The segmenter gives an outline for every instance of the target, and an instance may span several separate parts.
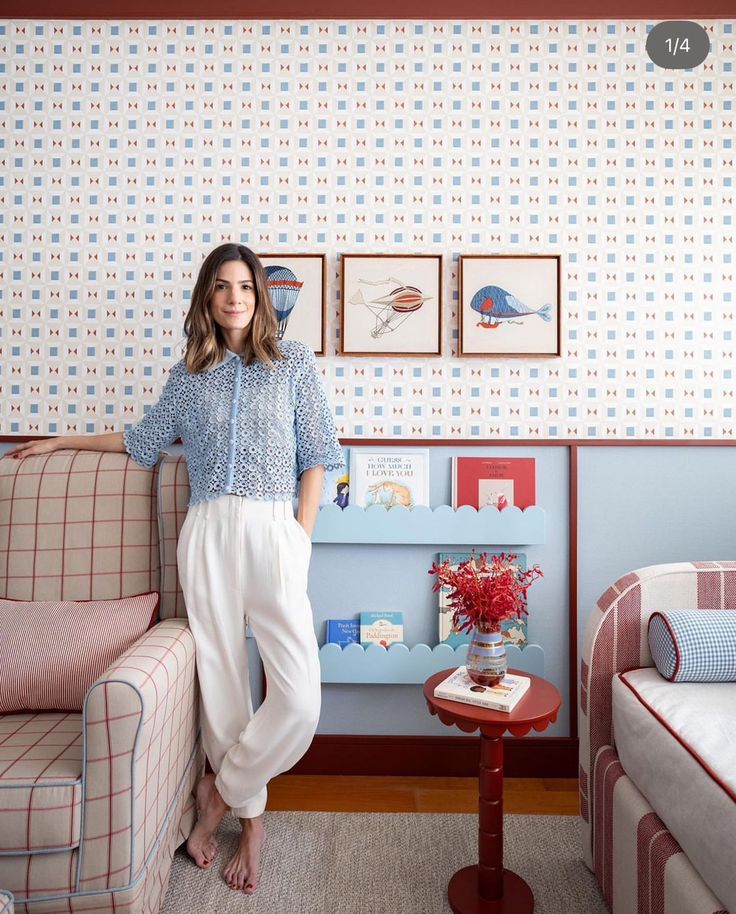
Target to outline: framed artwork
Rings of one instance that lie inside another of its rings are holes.
[[[343,254],[342,259],[341,284],[341,326],[340,353],[346,355],[413,356],[439,356],[441,352],[441,289],[442,255],[371,255]]]
[[[279,324],[279,339],[298,339],[309,345],[317,355],[325,355],[326,329],[326,279],[324,254],[284,254],[258,254],[264,267],[269,288]]]
[[[459,356],[524,356],[528,357],[561,356],[560,306],[560,255],[471,255],[459,257]]]

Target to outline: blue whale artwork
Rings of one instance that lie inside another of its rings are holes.
[[[496,329],[503,321],[512,321],[519,324],[524,317],[535,315],[547,322],[551,321],[551,304],[545,304],[537,309],[532,309],[525,305],[512,294],[500,287],[493,285],[483,287],[476,292],[470,302],[470,307],[481,315],[481,319],[477,326],[487,329]]]

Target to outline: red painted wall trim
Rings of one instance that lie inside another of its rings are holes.
[[[578,738],[578,702],[577,698],[578,682],[578,628],[577,624],[578,616],[578,445],[572,445],[569,449],[569,532],[568,541],[569,575],[568,587],[569,601],[569,641],[568,648],[569,670],[569,730],[571,738]]]
[[[307,753],[288,773],[295,774],[478,777],[480,740],[477,734],[473,737],[453,736],[413,736],[317,735]],[[510,777],[578,777],[578,740],[566,737],[527,737],[519,739],[509,737],[504,739],[504,773]]]
[[[305,21],[320,19],[361,19],[472,20],[504,20],[618,19],[651,20],[732,18],[733,10],[730,0],[706,0],[699,6],[692,0],[614,0],[609,4],[593,3],[588,0],[559,0],[553,7],[537,0],[511,6],[498,0],[457,0],[449,9],[448,4],[423,0],[374,0],[373,4],[347,7],[338,0],[314,0],[306,5],[296,0],[218,0],[205,6],[188,0],[162,0],[152,3],[141,0],[121,0],[114,8],[114,13],[100,8],[94,0],[77,0],[59,4],[51,0],[4,0],[3,18],[120,20],[127,19],[197,19],[266,20],[289,19]]]

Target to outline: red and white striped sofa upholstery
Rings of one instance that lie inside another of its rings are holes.
[[[584,859],[595,874],[613,914],[728,914],[724,904],[669,829],[677,831],[683,845],[698,847],[688,829],[704,827],[696,822],[696,809],[692,809],[692,824],[683,826],[684,801],[678,804],[677,792],[662,783],[662,794],[670,797],[671,808],[658,796],[652,801],[660,808],[656,812],[641,787],[641,771],[636,772],[638,784],[620,760],[625,756],[631,769],[631,755],[623,751],[631,734],[618,732],[618,746],[612,724],[622,729],[628,721],[620,705],[631,697],[631,683],[651,681],[659,690],[689,688],[669,696],[676,706],[691,700],[701,685],[710,689],[713,684],[668,683],[655,671],[647,643],[647,624],[652,611],[667,609],[700,609],[704,611],[736,608],[736,562],[694,562],[648,566],[623,576],[602,595],[587,622],[581,662],[579,783]],[[644,700],[633,698],[633,713],[644,718],[644,732],[657,732],[658,744],[693,767],[729,817],[727,827],[733,835],[736,811],[732,789],[699,764],[697,746],[688,748]],[[654,778],[661,769],[661,758],[646,755],[652,744],[636,733],[635,744]],[[736,696],[734,692],[734,734],[736,738]],[[736,690],[734,682],[717,685]],[[700,701],[698,714],[708,714]],[[732,887],[731,876],[721,881]],[[641,669],[643,673],[618,674]]]
[[[195,667],[195,649],[176,575],[176,543],[190,493],[184,458],[165,455],[151,471],[140,467],[126,454],[64,449],[48,455],[0,459],[0,597],[17,600],[82,600],[119,598],[153,590],[161,593],[160,619],[90,687],[80,712],[39,712],[0,715],[0,886],[14,896],[16,914],[107,914],[156,914],[160,909],[175,849],[187,838],[197,814],[192,790],[205,767],[199,728],[199,696]]]

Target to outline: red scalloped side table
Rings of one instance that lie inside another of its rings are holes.
[[[514,670],[508,671],[531,678],[531,687],[511,712],[495,711],[464,703],[435,698],[433,694],[435,687],[456,669],[450,668],[434,674],[424,684],[423,691],[430,713],[437,716],[443,724],[457,727],[468,734],[480,728],[481,744],[479,779],[479,863],[461,869],[453,875],[448,885],[448,901],[454,914],[534,914],[534,895],[525,881],[515,873],[503,868],[503,734],[507,731],[514,736],[522,737],[532,730],[541,731],[556,720],[561,703],[560,693],[554,685],[541,677]]]

